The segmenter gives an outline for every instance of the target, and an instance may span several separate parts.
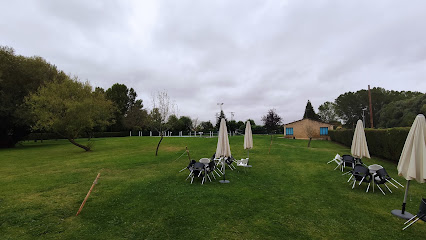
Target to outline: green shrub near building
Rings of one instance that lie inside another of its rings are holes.
[[[370,154],[379,157],[391,160],[395,162],[398,162],[408,134],[410,129],[409,127],[400,128],[378,129],[365,129],[365,133]],[[342,144],[346,146],[351,147],[354,130],[348,129],[342,130],[335,130],[329,131],[329,135],[331,140]]]

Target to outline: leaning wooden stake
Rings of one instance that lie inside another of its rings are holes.
[[[186,145],[186,151],[188,155],[189,160],[191,163],[191,160],[188,148],[187,147]]]
[[[97,185],[97,181],[100,176],[100,174],[99,172],[91,187],[85,198],[80,207],[77,213],[76,212],[76,216],[78,216],[85,204],[95,185],[96,183]]]
[[[273,135],[271,135],[271,140],[268,154],[270,154],[271,147],[272,145]]]

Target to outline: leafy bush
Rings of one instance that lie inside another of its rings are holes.
[[[378,129],[365,129],[365,133],[370,154],[397,162],[398,162],[410,128],[406,127],[407,128],[400,128]],[[354,130],[333,130],[328,132],[331,140],[342,144],[346,146],[351,147]]]

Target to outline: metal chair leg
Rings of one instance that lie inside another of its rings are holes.
[[[390,178],[394,181],[403,188],[405,187],[402,185],[394,179],[392,178]]]
[[[386,179],[385,178],[386,182],[390,183],[392,186],[393,186],[398,189],[399,188],[390,181]]]
[[[335,170],[339,167],[340,167],[341,164],[339,164],[335,167],[334,171]]]
[[[359,185],[359,187],[365,178],[365,175],[360,181]]]
[[[392,192],[388,186],[387,187],[386,183],[383,183],[387,189],[388,189],[391,194]]]
[[[417,215],[414,215],[414,216],[405,222],[404,225],[406,224],[417,217]]]
[[[379,189],[383,194],[384,196],[385,194],[385,193],[380,187],[378,184],[376,184]]]
[[[418,218],[412,222],[408,225],[401,230],[404,230],[409,227],[420,219],[421,218]]]

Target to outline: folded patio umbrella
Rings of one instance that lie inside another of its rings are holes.
[[[354,157],[359,158],[365,157],[370,158],[370,156],[368,148],[364,130],[363,124],[361,120],[358,120],[355,130],[351,147],[351,153]]]
[[[230,157],[231,155],[230,146],[229,144],[228,133],[225,119],[223,117],[221,120],[219,131],[217,147],[215,155],[216,158],[223,157],[221,158]],[[223,174],[224,179],[219,182],[223,183],[229,183],[229,181],[225,179],[225,163],[223,158],[222,162]]]
[[[403,176],[407,181],[402,208],[402,210],[393,210],[392,214],[405,219],[410,219],[413,215],[405,211],[406,200],[408,192],[409,184],[411,180],[415,180],[420,183],[424,183],[426,180],[426,122],[424,114],[418,114],[410,130],[403,148],[397,167],[399,176]]]
[[[253,148],[253,144],[252,133],[250,121],[247,121],[245,130],[244,141],[244,149],[247,149],[248,156],[249,158],[249,149]]]

